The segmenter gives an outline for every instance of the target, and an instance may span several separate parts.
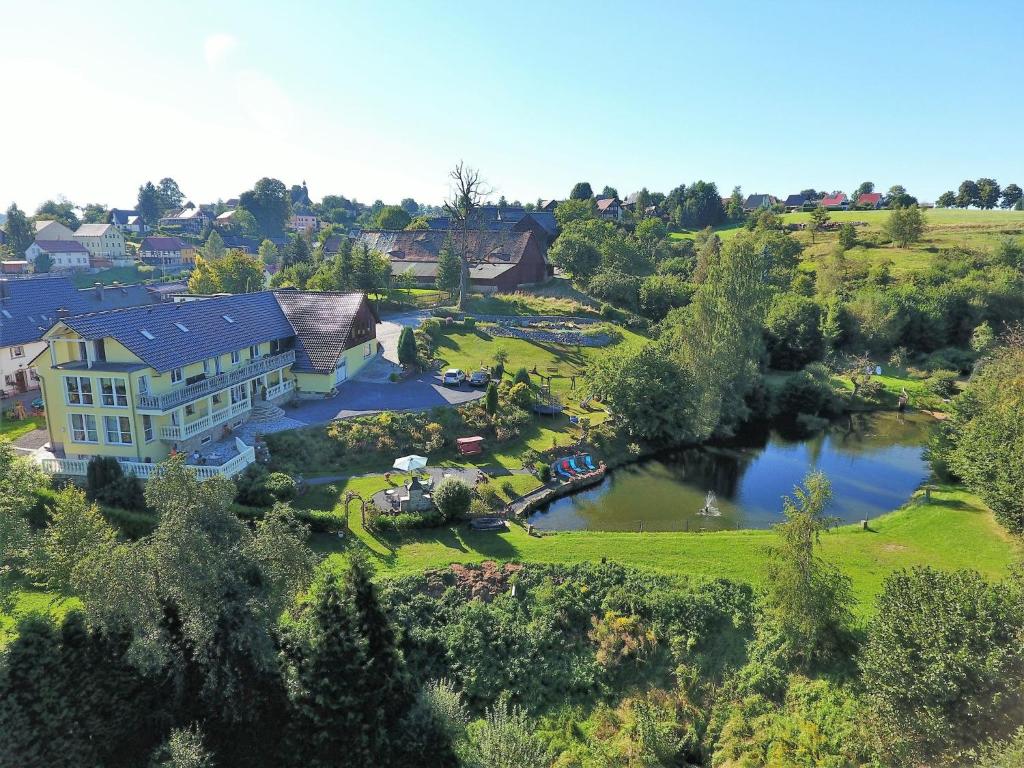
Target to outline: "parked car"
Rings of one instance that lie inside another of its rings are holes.
[[[472,373],[469,379],[469,383],[473,386],[478,387],[486,386],[490,380],[490,375],[488,371],[484,370],[477,370]]]
[[[443,373],[442,381],[445,386],[453,386],[457,387],[462,385],[466,380],[466,374],[460,369],[449,369]]]

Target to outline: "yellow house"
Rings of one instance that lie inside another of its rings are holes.
[[[156,465],[174,452],[185,453],[201,477],[236,474],[255,460],[254,447],[233,434],[257,411],[300,397],[332,395],[340,382],[354,374],[377,353],[374,311],[363,294],[270,291],[61,317],[42,337],[48,347],[34,359],[45,403],[50,453],[37,455],[45,469],[59,474],[84,475],[90,457],[111,455],[140,477],[148,476]]]

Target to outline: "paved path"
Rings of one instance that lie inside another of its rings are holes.
[[[312,400],[299,400],[285,408],[286,416],[309,425],[325,423],[334,419],[355,417],[390,410],[404,410],[419,411],[441,406],[460,405],[483,397],[486,390],[465,385],[458,388],[443,386],[438,372],[428,372],[407,381],[383,384],[354,379],[340,385],[338,394],[332,398]]]
[[[376,329],[377,340],[383,345],[385,358],[397,364],[398,360],[397,348],[399,335],[404,327],[417,328],[425,318],[429,316],[429,312],[422,310],[416,310],[382,318]]]

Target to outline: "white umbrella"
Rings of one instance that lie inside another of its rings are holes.
[[[421,469],[427,465],[428,461],[426,457],[415,455],[410,455],[396,459],[393,465],[394,469],[405,472]]]

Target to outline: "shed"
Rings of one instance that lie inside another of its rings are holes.
[[[457,439],[457,447],[460,454],[467,455],[480,454],[483,450],[483,444],[484,438],[481,436],[472,436]]]

